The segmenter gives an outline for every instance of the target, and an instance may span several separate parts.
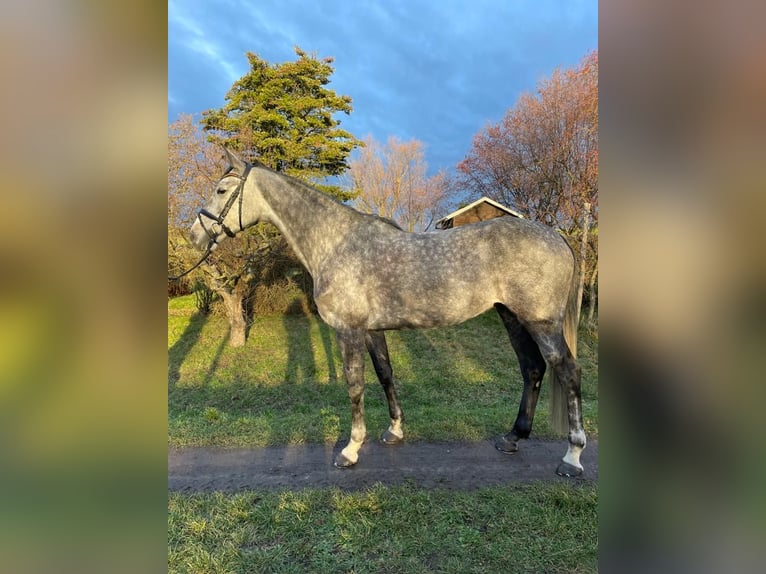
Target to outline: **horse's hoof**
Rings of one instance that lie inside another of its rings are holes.
[[[387,429],[381,434],[381,442],[386,445],[395,445],[399,444],[403,442],[403,437],[398,436],[390,431],[391,430]]]
[[[564,477],[572,478],[579,477],[583,474],[583,469],[570,464],[566,462],[562,461],[559,465],[556,471],[557,475]]]
[[[334,466],[338,468],[344,469],[349,468],[356,464],[358,462],[349,460],[341,451],[336,457],[334,462]]]
[[[509,454],[512,454],[518,451],[518,444],[517,440],[510,440],[505,437],[507,436],[501,436],[496,440],[495,444],[495,448],[501,452]]]

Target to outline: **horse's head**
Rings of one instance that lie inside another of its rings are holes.
[[[195,246],[200,249],[207,247],[212,249],[227,236],[232,238],[239,232],[256,222],[252,212],[252,200],[245,197],[248,190],[254,187],[248,180],[252,166],[224,147],[229,165],[215,187],[213,196],[204,208],[200,210],[190,232],[190,239]]]

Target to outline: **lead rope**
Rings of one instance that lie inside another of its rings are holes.
[[[168,280],[174,281],[180,279],[194,270],[198,267],[205,261],[212,251],[212,246],[216,243],[212,239],[208,244],[208,245],[201,259],[193,266],[189,269],[182,273],[176,276],[168,276]]]

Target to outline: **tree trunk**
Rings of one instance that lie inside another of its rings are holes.
[[[226,281],[224,273],[215,265],[209,263],[207,273],[211,287],[223,300],[225,313],[230,325],[229,344],[233,347],[240,347],[245,344],[246,336],[246,327],[247,323],[244,311],[244,292],[239,278],[235,279],[233,284]]]
[[[583,214],[582,233],[580,248],[580,265],[577,296],[577,320],[576,324],[579,325],[580,314],[582,303],[584,289],[586,269],[587,242],[588,238],[588,232],[590,224],[590,216],[591,204],[585,201],[583,206],[584,210]]]
[[[244,314],[243,297],[241,293],[237,290],[230,290],[222,289],[218,291],[223,300],[226,313],[230,326],[230,331],[229,344],[233,347],[239,347],[244,346],[246,338],[246,322]]]
[[[596,265],[590,279],[589,284],[589,302],[587,318],[587,325],[590,330],[595,326],[594,320],[594,316],[596,304],[596,296],[595,287],[598,271],[598,266]]]

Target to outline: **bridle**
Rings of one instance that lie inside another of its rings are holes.
[[[242,175],[231,172],[224,175],[222,179],[229,177],[237,177],[240,181],[237,187],[227,200],[223,208],[218,216],[214,215],[204,208],[199,211],[197,218],[213,244],[216,243],[217,234],[211,233],[210,229],[204,225],[203,216],[212,220],[219,225],[226,235],[231,238],[235,237],[236,233],[223,223],[223,222],[235,201],[239,198],[239,231],[243,231],[242,216],[242,203],[244,195],[242,192],[251,168],[250,164],[246,164],[246,167]]]
[[[227,173],[220,179],[222,180],[228,177],[235,177],[240,180],[238,185],[229,197],[223,207],[219,215],[215,215],[203,208],[198,213],[197,218],[201,226],[208,236],[209,240],[202,258],[193,266],[184,272],[176,276],[169,276],[168,280],[177,280],[191,272],[204,262],[210,254],[217,243],[217,233],[212,232],[210,227],[206,226],[203,217],[213,220],[213,224],[218,224],[223,232],[230,238],[235,237],[236,233],[243,230],[242,215],[243,192],[245,183],[251,169],[251,164],[247,163],[243,173],[241,175],[234,172]],[[238,198],[238,203],[239,231],[232,231],[224,222],[224,220]]]

